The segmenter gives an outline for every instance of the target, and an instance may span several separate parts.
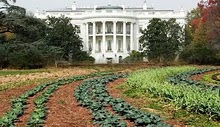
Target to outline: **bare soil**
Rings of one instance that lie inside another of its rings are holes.
[[[18,97],[18,96],[22,94],[26,91],[30,89],[31,89],[37,85],[38,84],[33,84],[31,85],[25,86],[9,89],[11,90],[1,91],[0,92],[0,116],[4,116],[2,115],[9,110],[10,110],[11,106],[11,100]]]
[[[30,118],[30,115],[33,111],[35,107],[34,101],[36,98],[37,97],[42,94],[43,91],[42,91],[38,93],[32,97],[30,97],[27,101],[27,105],[24,107],[26,108],[23,115],[19,117],[17,121],[15,122],[15,126],[18,127],[25,127],[26,125],[27,120]]]
[[[31,89],[38,85],[37,82],[36,84],[32,84],[18,87],[9,89],[2,91],[0,91],[0,116],[3,116],[4,114],[5,113],[11,109],[11,100],[15,98],[16,98],[22,94],[26,91]],[[93,72],[95,70],[82,69],[78,69],[78,68],[76,69],[64,69],[57,72],[51,72],[50,76],[59,78],[73,76],[79,75],[86,74]],[[40,93],[34,96],[29,98],[27,102],[29,104],[25,107],[27,107],[24,112],[24,115],[21,116],[18,121],[17,126],[22,127],[24,126],[26,121],[30,116],[34,108],[34,104],[33,101]],[[36,78],[47,78],[47,76],[43,75],[39,74],[41,75],[37,75]],[[29,79],[28,75],[22,75],[25,79],[29,80]],[[16,78],[16,76],[13,77]],[[26,76],[28,77],[25,77]]]
[[[213,71],[202,73],[204,74],[194,75],[189,78],[195,81],[201,81],[204,76],[209,74],[220,73],[220,70],[216,70],[218,71]]]
[[[47,104],[48,110],[47,119],[46,117],[45,127],[98,127],[95,125],[93,125],[92,121],[92,117],[90,114],[89,110],[88,110],[85,108],[80,106],[74,97],[73,94],[76,88],[82,81],[78,81],[80,82],[75,82],[70,84],[59,87],[59,89],[53,95],[50,99]]]

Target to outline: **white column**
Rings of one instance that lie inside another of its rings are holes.
[[[105,28],[106,30],[105,25],[105,21],[103,21],[102,24],[102,29],[103,27],[102,33],[103,31],[102,36],[103,40],[102,45],[102,53],[106,53],[106,39],[105,30],[106,32]]]
[[[117,41],[116,36],[116,25],[117,21],[113,21],[113,53],[117,53],[117,49],[116,46],[117,48],[116,43],[116,39]]]
[[[96,24],[97,23],[93,22],[93,43],[92,54],[96,53],[95,52],[96,42]]]
[[[127,49],[126,38],[126,22],[123,22],[123,52],[126,53],[127,53]]]
[[[86,36],[85,34],[86,38],[86,40],[85,43],[86,41],[87,51],[89,51],[89,26],[88,22],[84,25],[86,25]]]
[[[133,33],[134,29],[133,31],[134,25],[135,24],[131,22],[130,31],[130,51],[134,50],[133,45],[133,40],[134,34]]]

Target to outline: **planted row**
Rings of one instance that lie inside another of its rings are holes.
[[[123,75],[113,75],[111,76],[106,77],[90,80],[85,82],[80,85],[75,92],[74,95],[81,105],[90,109],[92,112],[94,122],[99,124],[101,126],[115,126],[122,127],[126,126],[126,124],[118,119],[112,119],[118,117],[116,116],[112,118],[110,117],[104,117],[106,115],[98,115],[96,114],[104,113],[111,114],[104,110],[106,106],[111,106],[114,112],[115,111],[118,115],[122,116],[127,119],[134,122],[136,126],[143,126],[141,127],[148,126],[163,127],[170,126],[162,122],[160,118],[152,114],[141,112],[140,110],[136,109],[122,100],[118,98],[113,98],[109,95],[105,86],[105,84],[118,78],[123,77]]]
[[[151,69],[131,74],[128,78],[127,82],[127,86],[128,90],[133,91],[139,91],[138,95],[144,94],[146,93],[150,95],[162,97],[167,101],[174,103],[176,106],[193,112],[206,114],[215,119],[220,119],[220,97],[218,91],[214,91],[210,89],[205,89],[200,87],[196,87],[192,85],[182,84],[178,84],[174,85],[170,83],[165,80],[171,75],[173,75],[180,72],[179,70],[181,68],[182,72],[190,70],[188,69],[190,68],[183,67],[179,67],[179,69],[176,69],[176,67],[165,67],[167,68],[155,69]],[[142,85],[140,87],[136,87],[136,84]],[[164,77],[163,81],[160,77]],[[194,68],[191,69],[194,70]],[[174,70],[172,71],[169,70]]]
[[[201,69],[190,71],[188,71],[174,75],[169,77],[168,80],[171,83],[175,85],[180,84],[184,84],[193,86],[197,86],[205,89],[218,90],[220,89],[220,86],[218,85],[209,85],[205,83],[197,81],[195,81],[189,78],[192,77],[190,76],[202,74],[208,72],[213,71],[220,70],[220,68],[203,68],[205,69]]]
[[[49,98],[49,94],[50,94],[53,92],[53,88],[55,88],[55,86],[59,84],[60,85],[67,84],[74,81],[77,81],[92,77],[100,76],[105,75],[111,74],[113,73],[105,72],[101,72],[97,73],[94,73],[86,75],[80,76],[76,76],[68,78],[56,80],[56,81],[37,85],[37,86],[32,89],[27,91],[23,94],[21,95],[17,98],[12,101],[11,110],[7,112],[6,112],[4,116],[0,118],[0,126],[3,127],[13,127],[14,125],[14,123],[18,118],[20,116],[24,113],[24,110],[27,103],[27,99],[42,91],[49,86],[51,86],[45,91],[47,92],[43,95],[41,96],[48,96]],[[47,99],[44,97],[42,97],[42,100]],[[42,115],[42,112],[39,114]],[[41,119],[38,120],[41,121]],[[40,121],[39,123],[41,123]],[[51,90],[51,93],[50,92]]]

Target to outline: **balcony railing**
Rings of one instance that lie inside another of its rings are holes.
[[[113,32],[111,31],[107,31],[106,34],[113,34]]]
[[[102,31],[97,31],[97,34],[102,34]]]
[[[117,34],[123,34],[123,32],[121,31],[117,31]]]

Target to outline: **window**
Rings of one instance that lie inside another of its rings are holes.
[[[112,30],[111,25],[107,24],[107,33],[113,33]]]
[[[92,25],[89,25],[89,30],[88,30],[90,35],[91,33],[92,35],[93,31],[92,33],[93,27]]]
[[[101,25],[98,25],[97,34],[101,34]]]
[[[128,25],[126,25],[126,33],[129,34],[130,34],[130,24]]]
[[[111,40],[108,40],[107,43],[107,51],[112,51],[111,42]]]
[[[101,40],[99,40],[98,43],[98,51],[101,52]]]
[[[118,34],[122,34],[122,24],[119,24],[118,27],[117,32]]]
[[[130,51],[130,42],[127,46],[127,51]]]
[[[80,25],[76,25],[75,28],[76,26],[76,33],[79,33],[77,34],[81,33]]]
[[[122,50],[122,41],[120,40],[118,40],[118,51],[121,52]]]
[[[90,40],[89,42],[89,50],[91,53],[92,49],[92,44]]]

